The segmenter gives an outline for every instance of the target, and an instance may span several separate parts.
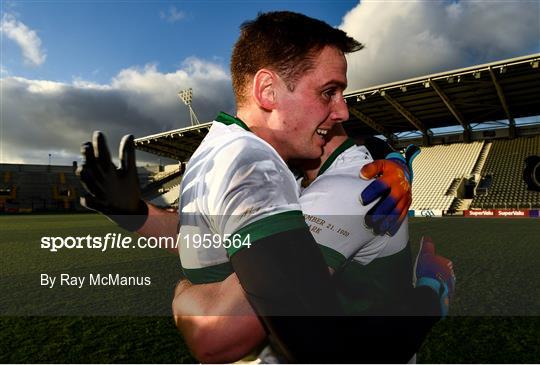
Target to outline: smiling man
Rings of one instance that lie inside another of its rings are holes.
[[[342,94],[347,85],[345,54],[361,49],[362,45],[341,31],[321,21],[291,12],[262,13],[254,20],[243,24],[240,37],[234,48],[231,63],[231,73],[237,105],[236,116],[219,113],[209,132],[189,162],[182,181],[180,205],[180,255],[184,273],[194,285],[222,281],[234,271],[250,304],[261,320],[275,349],[289,361],[333,361],[335,352],[351,351],[350,344],[339,336],[328,336],[335,324],[328,319],[344,313],[323,257],[304,220],[299,201],[299,192],[295,179],[285,163],[291,159],[317,158],[322,155],[327,133],[337,124],[348,119],[348,110]],[[178,218],[141,201],[136,179],[132,137],[124,139],[121,146],[122,169],[113,169],[103,136],[97,133],[94,143],[83,144],[84,163],[80,176],[90,192],[83,202],[89,207],[104,213],[126,228],[147,235],[174,235]],[[397,184],[408,188],[396,192],[410,198],[408,180]],[[305,321],[316,317],[318,321]],[[407,204],[399,206],[406,210]]]
[[[326,135],[335,125],[348,119],[348,110],[342,94],[347,85],[345,54],[361,49],[362,45],[341,31],[315,19],[289,12],[274,12],[259,15],[254,21],[245,23],[232,55],[231,70],[238,110],[235,117],[221,113],[188,164],[181,187],[180,218],[182,225],[180,231],[181,240],[180,257],[186,277],[195,285],[222,281],[235,271],[251,305],[262,320],[274,348],[289,361],[330,361],[335,353],[345,351],[345,341],[334,341],[326,335],[330,325],[329,317],[344,314],[323,257],[304,220],[299,201],[299,191],[294,177],[286,165],[287,160],[302,158],[318,158],[322,155]],[[192,244],[204,237],[216,237],[230,237],[223,245],[211,243],[211,247]],[[304,321],[308,318],[322,318],[318,321]]]
[[[394,236],[379,236],[359,222],[369,209],[350,196],[358,196],[371,183],[357,178],[358,170],[373,160],[365,146],[357,146],[346,134],[339,123],[329,133],[323,156],[319,159],[295,161],[305,174],[299,182],[303,188],[299,200],[306,220],[333,277],[346,317],[324,318],[305,318],[298,320],[308,332],[312,327],[330,320],[339,331],[333,337],[342,339],[345,335],[357,345],[349,347],[350,352],[339,352],[329,346],[323,350],[333,355],[333,362],[404,363],[410,361],[434,323],[447,312],[455,281],[449,260],[435,254],[434,246],[426,238],[422,257],[416,265],[414,285],[407,222],[402,225]],[[175,320],[194,354],[200,361],[210,363],[235,361],[247,354],[258,351],[266,336],[264,329],[247,301],[236,276],[232,274],[222,281],[194,285],[185,279],[177,286],[173,309]],[[286,361],[269,346],[259,354],[259,360],[266,364]],[[359,346],[363,347],[360,352],[351,351]],[[440,294],[441,286],[448,290]],[[318,331],[322,339],[326,335]],[[386,351],[390,345],[393,351]],[[315,348],[314,353],[322,351]]]

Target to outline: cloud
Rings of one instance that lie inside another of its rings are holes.
[[[356,7],[346,14],[340,27],[356,39],[366,45],[365,49],[349,56],[349,90],[385,83],[447,70],[539,52],[540,1],[445,1],[441,0],[427,1],[396,1],[386,2],[370,0],[363,0]]]
[[[175,8],[177,7],[171,6],[168,11],[169,12],[160,11],[160,18],[165,20],[170,23],[174,23],[176,22],[184,19],[186,15],[183,11],[179,11]]]
[[[41,40],[35,31],[29,28],[23,23],[16,19],[15,15],[5,13],[0,21],[0,32],[8,38],[14,41],[21,49],[25,63],[35,66],[39,66],[45,62],[46,56],[45,51],[41,49]]]
[[[30,163],[46,163],[50,152],[53,156],[53,163],[69,164],[74,160],[78,160],[80,144],[90,139],[93,130],[101,130],[106,134],[112,153],[116,153],[118,143],[124,134],[133,134],[138,137],[187,126],[189,122],[189,113],[177,96],[179,90],[191,87],[194,91],[193,107],[200,121],[211,121],[219,111],[234,112],[234,102],[228,72],[220,65],[195,58],[187,58],[175,72],[167,73],[160,72],[155,64],[121,70],[108,84],[99,84],[78,79],[70,83],[66,83],[11,77],[3,78],[1,82],[3,131],[3,162],[16,161]],[[149,155],[139,153],[138,162],[156,160]]]

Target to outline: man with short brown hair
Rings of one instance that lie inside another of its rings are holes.
[[[329,131],[337,124],[348,119],[348,110],[342,95],[347,85],[345,54],[363,47],[342,31],[304,15],[290,12],[272,12],[259,15],[254,21],[245,23],[239,40],[235,47],[231,69],[238,106],[236,116],[220,113],[203,141],[190,160],[182,181],[180,207],[180,253],[184,273],[194,283],[219,282],[235,271],[251,305],[263,323],[275,348],[289,361],[314,361],[333,362],[335,353],[350,352],[350,343],[328,333],[334,325],[329,319],[344,313],[322,255],[305,222],[299,203],[296,181],[285,163],[292,158],[320,158]],[[177,219],[140,200],[140,191],[133,186],[134,155],[131,138],[124,139],[122,145],[122,169],[114,171],[107,153],[103,136],[98,134],[95,143],[82,145],[86,162],[80,174],[91,193],[85,197],[87,206],[104,213],[126,228],[148,235],[174,235]],[[392,187],[392,196],[404,196],[410,204],[409,183],[404,172],[396,190]],[[385,165],[401,171],[402,165],[389,163]],[[126,216],[135,214],[139,219],[128,219],[126,225]],[[406,211],[409,204],[400,204],[401,209]],[[93,177],[101,176],[98,184]]]

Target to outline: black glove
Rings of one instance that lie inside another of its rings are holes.
[[[104,136],[101,132],[97,131],[93,135],[93,142],[87,142],[82,145],[81,150],[84,162],[77,172],[80,177],[82,184],[88,193],[81,197],[81,205],[89,209],[97,211],[103,214],[123,228],[132,231],[136,231],[144,225],[148,215],[148,208],[146,204],[141,198],[141,194],[135,161],[134,137],[130,134],[123,137],[119,147],[120,169],[113,164]]]

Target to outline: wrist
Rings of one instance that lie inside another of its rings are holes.
[[[401,154],[398,152],[392,152],[388,154],[387,154],[385,158],[385,159],[396,160],[400,162],[401,163],[406,164],[406,161],[402,154]]]
[[[416,287],[428,287],[436,293],[439,300],[441,315],[444,319],[448,312],[448,290],[447,285],[443,282],[434,278],[428,277],[420,277],[416,283]]]

